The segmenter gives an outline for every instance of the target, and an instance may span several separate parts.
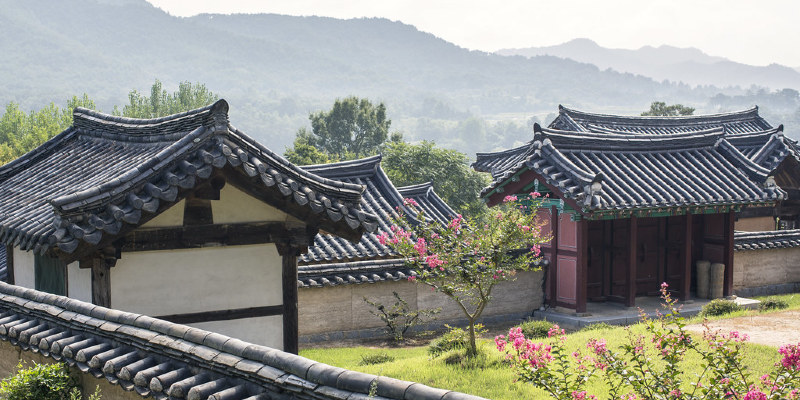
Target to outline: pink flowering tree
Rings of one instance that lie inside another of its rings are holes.
[[[521,379],[545,389],[557,399],[596,399],[584,390],[585,384],[594,374],[604,380],[608,389],[608,399],[679,399],[684,400],[707,399],[769,400],[786,399],[798,399],[800,384],[800,344],[783,346],[779,351],[783,358],[770,372],[755,380],[745,367],[743,347],[747,337],[735,331],[723,334],[706,327],[702,340],[695,340],[685,329],[685,323],[675,302],[670,296],[665,282],[661,289],[667,313],[652,320],[643,315],[647,335],[630,335],[628,342],[617,351],[608,348],[604,339],[592,339],[587,344],[588,356],[574,351],[572,359],[564,357],[563,339],[546,343],[535,343],[513,328],[508,335],[495,338],[499,351],[505,352]],[[688,352],[701,356],[703,369],[700,374],[688,376],[682,365]]]
[[[408,280],[420,282],[447,296],[457,304],[468,321],[470,342],[467,349],[468,356],[477,354],[475,335],[475,325],[492,298],[492,291],[498,283],[515,279],[515,272],[523,270],[530,270],[541,255],[540,245],[550,239],[541,235],[542,222],[536,216],[534,211],[542,204],[538,193],[534,192],[521,200],[514,196],[507,196],[503,204],[493,208],[483,220],[465,221],[460,214],[452,219],[446,226],[429,219],[413,199],[405,199],[405,205],[417,214],[408,218],[400,212],[389,232],[379,235],[380,243],[390,245],[403,257],[416,274]]]

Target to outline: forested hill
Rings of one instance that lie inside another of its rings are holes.
[[[75,94],[87,93],[105,111],[125,102],[130,89],[147,90],[157,77],[169,89],[181,81],[199,82],[230,102],[232,123],[279,151],[289,144],[298,128],[307,124],[308,112],[328,108],[336,97],[355,95],[385,102],[394,125],[411,140],[427,138],[469,153],[486,151],[529,138],[530,130],[526,122],[534,115],[542,119],[560,103],[588,110],[626,112],[643,111],[656,99],[702,107],[721,90],[712,87],[692,88],[682,84],[656,82],[645,77],[600,70],[592,65],[551,57],[508,57],[463,49],[405,24],[384,19],[341,20],[318,17],[296,17],[273,15],[203,15],[190,18],[173,17],[141,0],[1,0],[0,5],[0,53],[0,103],[19,102],[23,109],[38,108],[50,102],[60,103]]]

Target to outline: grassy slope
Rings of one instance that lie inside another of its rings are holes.
[[[349,369],[423,383],[430,386],[444,388],[477,395],[491,399],[546,398],[546,393],[528,384],[514,382],[515,376],[511,370],[502,365],[502,357],[490,340],[483,340],[482,345],[486,355],[481,367],[475,368],[465,368],[457,363],[451,364],[446,363],[447,355],[434,359],[429,358],[426,347],[397,348],[393,349],[360,347],[325,349],[308,349],[301,351],[301,355],[325,363]],[[627,340],[628,335],[644,334],[644,326],[636,325],[627,330],[621,327],[600,330],[575,332],[568,335],[567,345],[570,349],[585,351],[585,343],[592,338],[606,338],[609,349],[615,349]],[[778,359],[777,349],[767,346],[747,343],[745,350],[746,364],[755,379],[767,371]],[[362,355],[380,354],[385,353],[396,359],[382,364],[359,366]],[[688,357],[684,365],[690,373],[684,378],[689,381],[701,370],[700,360],[696,357]],[[791,309],[800,309],[800,294],[775,296],[788,301]],[[595,380],[589,387],[590,393],[601,394],[607,391],[599,380]],[[728,316],[737,316],[744,315],[743,311]],[[694,319],[689,322],[700,322],[700,319]]]

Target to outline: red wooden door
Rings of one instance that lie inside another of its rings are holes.
[[[662,218],[639,218],[637,246],[636,277],[636,295],[657,295],[661,283],[659,281],[662,262],[662,245],[659,239],[661,235]]]

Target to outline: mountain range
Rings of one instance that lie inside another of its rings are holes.
[[[62,104],[73,95],[87,93],[104,112],[127,102],[127,93],[132,89],[147,92],[155,79],[163,81],[165,89],[174,89],[180,81],[200,82],[231,104],[231,120],[238,127],[279,152],[290,145],[298,129],[308,125],[308,113],[330,108],[335,98],[354,95],[385,103],[393,126],[411,140],[427,139],[467,153],[504,148],[530,139],[532,122],[547,122],[560,104],[596,112],[640,113],[654,100],[683,103],[708,112],[753,106],[751,92],[743,88],[693,87],[676,79],[664,82],[639,74],[621,72],[553,55],[508,56],[464,49],[404,23],[377,18],[344,20],[321,17],[299,17],[269,14],[237,15],[202,15],[186,18],[172,16],[142,0],[0,0],[0,55],[0,103],[18,102],[23,109],[37,109],[51,102]],[[725,96],[716,103],[709,102],[714,96]]]
[[[601,69],[609,69],[646,76],[658,80],[682,81],[691,85],[712,85],[720,87],[737,86],[746,88],[752,85],[769,87],[773,89],[792,88],[800,88],[800,68],[793,68],[776,64],[770,64],[766,66],[755,66],[734,62],[722,57],[711,56],[695,48],[681,48],[664,45],[657,47],[645,46],[635,50],[606,48],[589,39],[582,38],[569,41],[559,45],[552,46],[509,49],[502,49],[495,53],[502,55],[518,55],[529,57],[549,55],[591,64],[595,65]]]

